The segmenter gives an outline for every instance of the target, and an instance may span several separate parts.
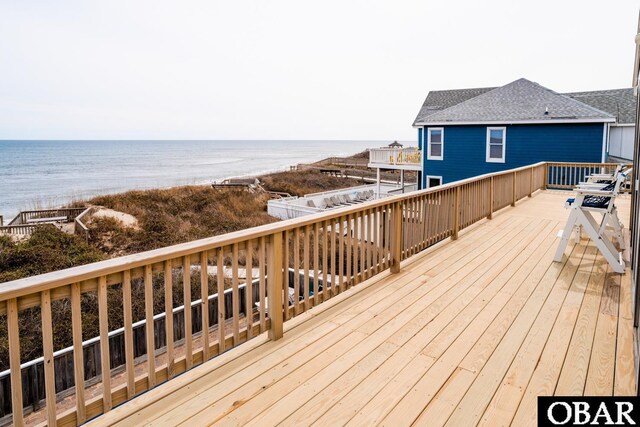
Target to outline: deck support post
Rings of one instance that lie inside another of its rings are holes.
[[[391,261],[390,272],[393,274],[399,273],[402,254],[402,243],[403,225],[402,202],[397,202],[393,207],[393,211],[391,229]]]
[[[269,338],[272,340],[277,340],[283,337],[283,259],[282,236],[281,231],[269,236],[268,245],[268,265],[267,280],[268,316],[270,320]]]
[[[490,188],[489,209],[489,213],[487,217],[490,221],[493,217],[494,201],[494,178],[492,175],[490,178]]]
[[[460,224],[460,186],[457,186],[455,189],[454,213],[454,223],[453,228],[452,241],[458,239]]]
[[[512,184],[513,190],[512,192],[513,194],[511,207],[515,207],[516,203],[517,193],[516,187],[517,181],[516,176],[516,172],[513,172],[513,180]]]

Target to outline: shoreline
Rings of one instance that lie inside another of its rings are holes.
[[[335,154],[323,155],[322,157],[309,159],[306,163],[298,162],[281,167],[267,168],[253,172],[244,174],[230,174],[218,179],[201,180],[187,183],[166,185],[137,186],[124,189],[117,189],[92,192],[83,194],[59,195],[53,196],[51,200],[63,200],[60,202],[43,202],[37,199],[32,200],[28,206],[16,207],[7,214],[0,212],[0,216],[4,216],[4,222],[8,223],[22,211],[45,209],[54,209],[68,207],[99,197],[115,196],[132,191],[140,191],[169,190],[183,187],[198,186],[208,186],[215,182],[219,182],[229,179],[235,179],[253,177],[260,178],[268,175],[290,171],[292,167],[302,164],[311,165],[330,158],[351,158],[363,152],[358,150],[358,152],[340,156]]]

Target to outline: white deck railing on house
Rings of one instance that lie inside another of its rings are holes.
[[[369,153],[370,157],[369,162],[370,166],[377,165],[402,166],[413,166],[420,167],[422,158],[421,151],[416,147],[410,147],[406,148],[389,148],[369,149]]]

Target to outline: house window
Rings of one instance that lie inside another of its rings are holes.
[[[427,188],[429,188],[437,186],[442,184],[442,177],[440,176],[426,176],[427,186]]]
[[[506,127],[488,127],[487,130],[486,157],[487,162],[505,163],[506,141]]]
[[[444,138],[443,136],[444,132],[443,128],[429,128],[427,131],[427,160],[443,160]]]

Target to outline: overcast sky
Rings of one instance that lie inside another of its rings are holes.
[[[296,0],[224,1],[41,1],[3,0],[0,4],[0,139],[416,139],[411,123],[429,90],[503,85],[522,76],[558,92],[630,87],[639,7],[637,0],[593,1],[535,0],[403,1],[306,1]]]

